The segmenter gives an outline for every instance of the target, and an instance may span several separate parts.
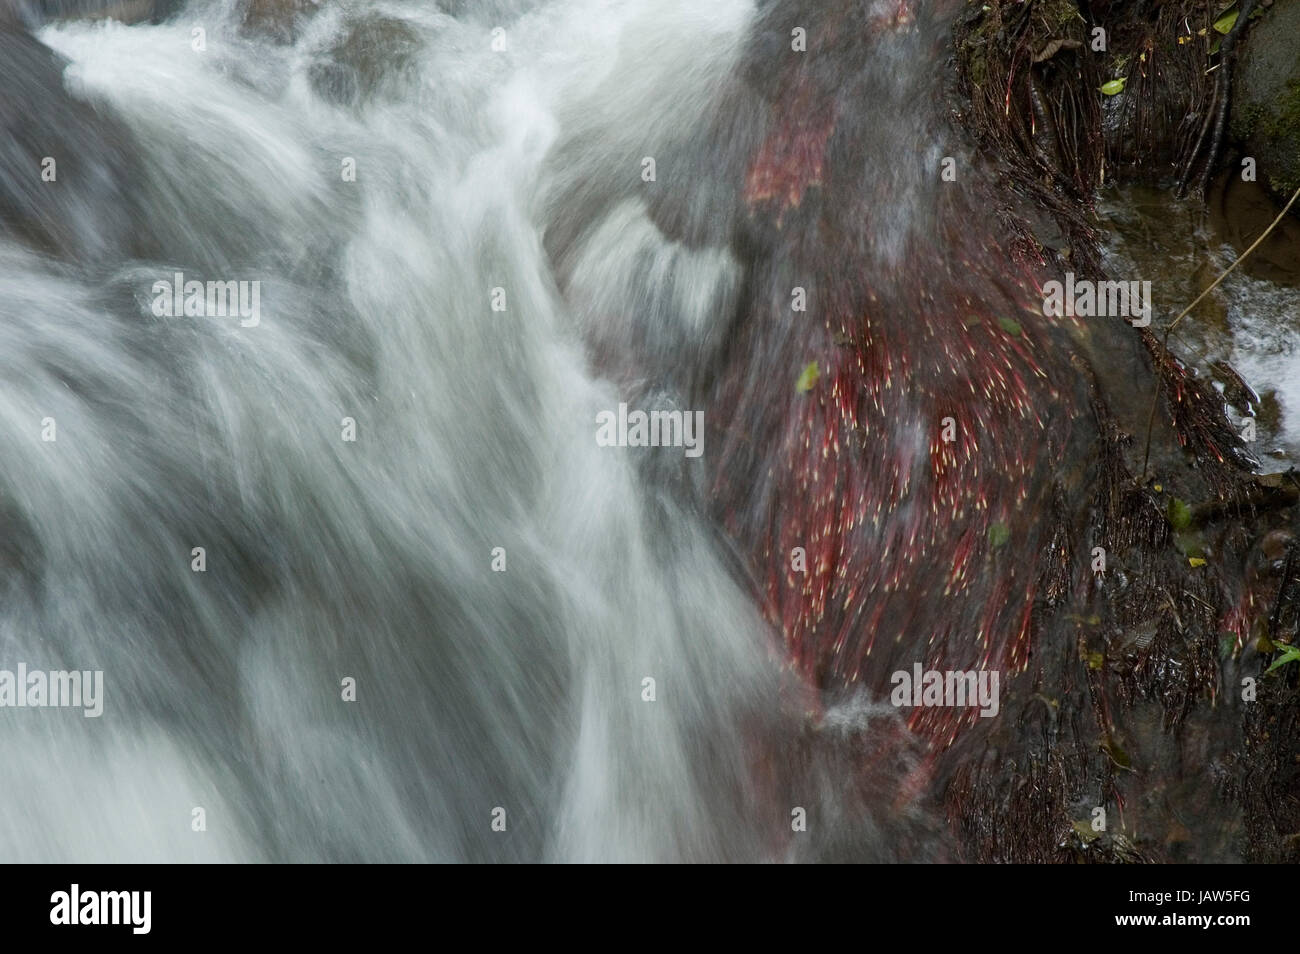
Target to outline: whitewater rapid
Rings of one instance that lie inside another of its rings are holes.
[[[653,354],[693,361],[715,349],[744,268],[727,249],[689,249],[667,241],[644,214],[642,159],[688,135],[734,68],[755,11],[745,0],[570,0],[500,6],[457,19],[419,3],[326,4],[286,46],[240,31],[233,3],[194,3],[164,25],[66,22],[42,28],[38,38],[66,58],[65,93],[127,130],[130,231],[73,262],[0,239],[0,524],[5,542],[0,665],[104,671],[104,714],[0,708],[0,858],[11,861],[765,859],[791,856],[791,799],[774,799],[755,779],[756,750],[800,731],[775,642],[724,544],[690,504],[693,461],[676,450],[597,446],[596,415],[618,408],[622,392],[591,359],[583,342],[635,334]],[[155,314],[153,285],[178,273],[200,281],[259,282],[261,319]],[[810,783],[798,805],[820,805],[819,832],[832,837],[836,795]],[[341,40],[368,23],[365,69],[339,66]],[[561,278],[544,244],[558,227],[573,234]],[[586,195],[581,211],[559,197]]]

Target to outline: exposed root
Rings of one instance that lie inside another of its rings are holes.
[[[1208,133],[1213,130],[1197,187],[1201,197],[1205,196],[1208,182],[1221,156],[1230,108],[1233,68],[1235,63],[1237,43],[1245,31],[1258,0],[1242,0],[1236,22],[1221,42],[1219,51],[1220,59],[1215,83],[1213,100],[1196,142],[1184,165],[1177,189],[1177,195],[1181,198],[1186,196],[1189,183]]]
[[[1172,356],[1156,334],[1140,331],[1144,364],[1154,378],[1151,417],[1162,452],[1143,462],[1142,420],[1117,420],[1107,393],[1082,356],[1075,363],[1090,385],[1096,431],[1086,472],[1072,475],[1072,489],[1087,488],[1090,506],[1053,507],[1046,551],[1040,553],[1035,626],[1045,634],[1038,644],[1034,685],[1007,699],[1008,725],[991,728],[948,779],[945,800],[952,820],[980,860],[1123,862],[1233,856],[1242,849],[1252,861],[1296,856],[1285,835],[1300,830],[1300,801],[1279,806],[1275,795],[1300,775],[1291,763],[1300,741],[1268,737],[1274,726],[1293,732],[1295,692],[1273,674],[1261,705],[1241,708],[1239,667],[1256,660],[1245,634],[1264,634],[1279,585],[1277,545],[1262,540],[1288,534],[1284,509],[1300,501],[1300,475],[1251,475],[1256,466],[1225,414],[1222,397]],[[1219,10],[1206,0],[1172,0],[1143,15],[1111,8],[1105,55],[1088,48],[1092,25],[1071,0],[992,1],[967,15],[955,34],[961,90],[970,99],[960,118],[1004,171],[1003,183],[1052,218],[1066,242],[1041,256],[1049,265],[1083,274],[1097,265],[1095,240],[1086,218],[1098,186],[1119,176],[1159,179],[1173,169],[1210,176],[1222,147],[1232,80],[1206,72],[1204,49],[1186,40],[1184,18],[1209,23]],[[1220,47],[1226,71],[1257,0],[1251,0]],[[1085,822],[1099,804],[1120,815],[1107,832],[1096,835]],[[1204,760],[1205,774],[1192,785],[1180,765],[1187,759]],[[1176,522],[1169,508],[1177,497],[1201,502]],[[1128,83],[1121,94],[1106,98],[1097,88],[1123,75]],[[1287,602],[1273,630],[1287,630],[1295,609]],[[1106,570],[1088,565],[1100,546]],[[1252,814],[1243,826],[1233,804]]]

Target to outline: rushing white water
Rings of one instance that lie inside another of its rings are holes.
[[[133,250],[112,246],[98,260],[69,264],[0,239],[0,537],[0,668],[104,670],[104,713],[0,708],[0,858],[7,860],[312,860],[769,858],[788,856],[791,804],[768,804],[752,779],[756,746],[783,735],[781,668],[770,635],[707,525],[626,450],[596,446],[595,415],[621,398],[590,366],[582,343],[637,324],[654,349],[699,354],[714,346],[741,268],[725,250],[685,250],[662,238],[636,202],[643,156],[687,133],[733,67],[753,12],[746,0],[564,0],[501,16],[505,50],[494,49],[491,17],[452,18],[426,3],[325,4],[291,46],[240,33],[232,3],[196,4],[163,26],[70,22],[44,28],[38,37],[68,59],[66,90],[132,133]],[[153,284],[178,272],[197,280],[260,281],[260,319],[155,315]],[[565,298],[542,242],[577,182],[626,178],[578,239]],[[375,25],[370,49],[330,53],[363,20]],[[805,790],[829,833],[831,795]],[[193,547],[205,548],[206,570],[192,570]],[[356,702],[343,701],[343,679],[356,679]],[[505,808],[506,832],[493,831],[494,809]]]

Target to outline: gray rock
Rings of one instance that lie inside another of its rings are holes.
[[[1287,197],[1300,185],[1300,0],[1276,0],[1263,16],[1251,23],[1239,58],[1235,80],[1231,131],[1245,146],[1245,154],[1256,159],[1259,178],[1274,192]]]
[[[12,21],[21,20],[32,30],[52,20],[69,19],[113,19],[125,23],[150,22],[159,23],[175,13],[183,4],[184,0],[0,0],[0,28]]]
[[[133,148],[124,130],[86,104],[75,99],[65,90],[62,73],[66,63],[27,33],[0,29],[0,52],[5,92],[0,98],[0,236],[13,238],[54,255],[85,264],[121,255],[132,246],[136,231],[128,184],[133,164]],[[49,179],[42,175],[48,165]]]

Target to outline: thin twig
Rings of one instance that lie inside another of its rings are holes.
[[[1274,220],[1246,251],[1240,256],[1173,321],[1166,330],[1170,331],[1202,300],[1211,292],[1257,248],[1282,220],[1300,195],[1299,187],[1282,210]]]
[[[1300,188],[1297,188],[1280,213],[1256,240],[1208,287],[1169,324],[1165,328],[1165,333],[1161,348],[1167,352],[1167,343],[1171,332],[1189,313],[1250,255],[1254,252],[1283,219],[1300,196]],[[1157,368],[1157,385],[1153,398],[1148,421],[1142,474],[1140,482],[1145,482],[1147,476],[1154,417],[1163,384],[1163,376]]]

